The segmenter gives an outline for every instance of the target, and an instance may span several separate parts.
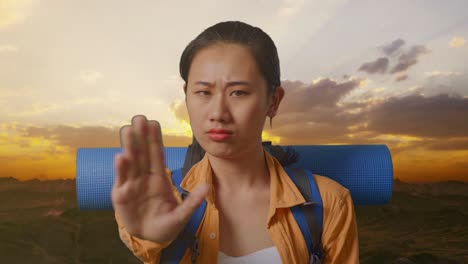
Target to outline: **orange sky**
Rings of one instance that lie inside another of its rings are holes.
[[[71,179],[75,177],[75,154],[78,147],[119,147],[118,127],[109,128],[99,127],[59,127],[43,128],[14,125],[3,125],[0,137],[0,143],[2,147],[0,151],[0,177],[14,177],[21,180],[26,180],[35,178],[42,179],[55,179],[64,178]],[[454,180],[467,181],[468,169],[467,163],[468,151],[464,150],[429,150],[422,146],[409,147],[416,139],[400,139],[387,135],[386,137],[374,142],[374,144],[387,144],[392,154],[395,177],[407,182],[420,182]],[[166,133],[163,140],[167,146],[187,146],[191,141],[190,137],[183,136],[171,136]],[[265,133],[265,139],[281,144],[298,144],[298,141],[289,140],[285,138],[273,137]],[[358,144],[359,140],[354,140],[349,144]],[[308,142],[312,145],[320,142]],[[335,142],[341,144],[347,144],[347,142]],[[368,140],[363,142],[365,144],[369,144]]]
[[[128,124],[133,115],[142,114],[161,122],[166,146],[189,145],[191,133],[184,104],[183,83],[178,72],[180,55],[188,42],[207,27],[224,20],[240,20],[259,27],[270,35],[278,49],[281,67],[281,78],[286,94],[273,123],[273,129],[266,128],[265,137],[283,145],[326,144],[387,144],[392,154],[395,176],[404,181],[423,181],[468,180],[468,65],[468,18],[465,6],[443,2],[427,2],[407,1],[397,6],[392,1],[269,1],[239,1],[230,3],[228,8],[207,13],[214,7],[210,2],[188,1],[182,9],[179,2],[142,1],[137,6],[131,2],[97,1],[86,3],[74,1],[3,0],[0,5],[0,177],[13,177],[23,180],[36,178],[43,179],[74,178],[75,151],[81,147],[119,147],[118,127]]]

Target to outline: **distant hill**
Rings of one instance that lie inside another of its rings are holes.
[[[21,182],[12,178],[0,178],[0,263],[38,263],[141,263],[123,244],[118,236],[117,228],[112,211],[85,212],[77,210],[75,184],[75,180],[40,181],[36,180]],[[395,181],[392,200],[389,204],[380,206],[356,206],[359,234],[361,263],[468,263],[468,183],[451,181],[437,183],[417,184]]]
[[[448,181],[432,183],[406,183],[395,179],[393,189],[397,192],[404,192],[411,193],[417,195],[431,195],[435,196],[446,195],[461,195],[463,196],[468,194],[468,183],[460,181]]]

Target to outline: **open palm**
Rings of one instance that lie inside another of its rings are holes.
[[[164,152],[161,129],[159,123],[153,120],[147,121],[146,117],[138,115],[132,118],[132,125],[123,126],[120,131],[120,135],[123,152],[115,155],[115,163],[116,178],[112,190],[112,201],[114,209],[129,234],[144,239],[161,243],[172,241],[182,229],[208,192],[208,185],[197,186],[181,204],[175,195],[168,171],[165,167]]]

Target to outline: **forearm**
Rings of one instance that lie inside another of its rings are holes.
[[[168,246],[169,242],[162,244],[147,240],[141,239],[135,236],[130,235],[127,231],[124,225],[119,221],[119,217],[117,212],[115,212],[115,217],[118,227],[119,235],[122,241],[131,252],[139,259],[146,264],[159,264],[160,255],[163,249]]]

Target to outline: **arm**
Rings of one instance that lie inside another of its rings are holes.
[[[169,246],[172,241],[161,243],[154,242],[150,240],[146,240],[130,234],[129,233],[120,219],[117,209],[115,215],[116,222],[118,226],[119,235],[122,241],[132,253],[144,263],[147,264],[158,264],[162,250],[168,246]],[[179,204],[182,203],[178,190],[172,184],[172,191]],[[171,176],[171,171],[166,167],[166,175],[170,180]]]
[[[158,264],[159,262],[161,251],[171,243],[169,242],[162,244],[158,243],[148,240],[141,239],[135,236],[130,235],[123,224],[121,222],[117,212],[115,212],[115,218],[118,226],[118,230],[120,238],[125,245],[129,248],[136,257],[146,264]]]
[[[357,226],[353,202],[350,193],[344,187],[339,196],[334,199],[331,205],[324,213],[328,215],[324,221],[324,228],[322,240],[326,255],[324,263],[347,263],[351,264],[359,263],[359,248]]]

